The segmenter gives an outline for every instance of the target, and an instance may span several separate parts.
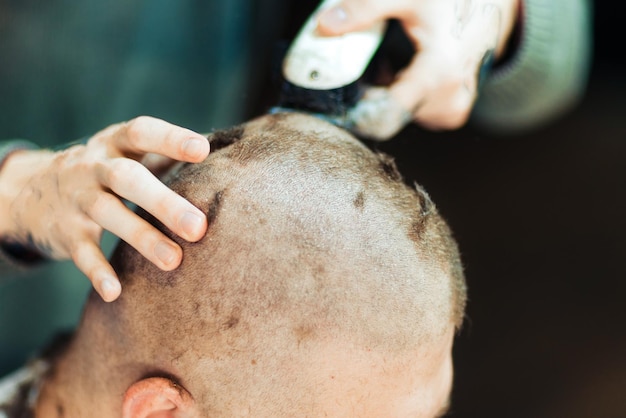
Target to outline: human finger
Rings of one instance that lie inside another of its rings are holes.
[[[99,191],[83,199],[80,204],[87,215],[100,226],[119,237],[130,245],[159,268],[168,271],[178,267],[182,259],[182,251],[180,247],[143,219],[138,216],[124,205],[118,198],[104,191]]]
[[[207,228],[207,220],[204,213],[160,182],[146,167],[133,160],[121,158],[103,161],[98,166],[97,173],[100,183],[110,189],[116,194],[138,205],[154,216],[172,231],[188,241],[197,241],[203,237]]]
[[[477,71],[478,61],[466,56],[463,52],[452,49],[451,53],[443,53],[439,48],[435,50],[427,49],[416,55],[409,66],[402,71],[394,82],[389,88],[391,96],[403,107],[411,111],[416,122],[433,129],[454,129],[464,125],[470,114],[477,92]]]
[[[335,36],[342,35],[349,32],[365,29],[371,26],[375,23],[390,18],[400,17],[406,21],[412,21],[415,17],[413,10],[415,2],[410,0],[390,0],[386,1],[372,0],[342,0],[336,4],[322,11],[318,18],[318,25],[317,30],[320,35],[327,36]]]
[[[140,116],[119,126],[113,136],[112,144],[123,154],[128,153],[139,155],[147,153],[155,153],[166,156],[178,161],[195,162],[203,161],[211,150],[206,137],[188,129],[180,127],[159,119],[147,116]]]
[[[413,120],[431,129],[454,129],[463,125],[468,119],[476,94],[476,83],[475,70],[472,65],[464,66],[454,61],[456,56],[450,56],[447,60],[445,54],[432,54],[425,50],[423,54],[416,55],[409,66],[402,71],[391,86],[371,88],[349,113],[350,120],[354,124],[356,132],[363,136],[378,140],[385,140],[392,137],[407,124]]]
[[[100,295],[105,302],[111,302],[117,299],[121,293],[121,285],[118,278],[113,269],[102,252],[98,244],[86,236],[85,238],[75,243],[70,251],[72,260],[80,270],[88,277],[97,293]]]
[[[456,129],[465,124],[468,120],[477,97],[481,77],[490,67],[498,38],[498,32],[501,25],[501,14],[496,7],[490,5],[477,6],[471,17],[461,24],[454,24],[455,30],[441,33],[422,42],[422,49],[414,58],[412,62],[399,76],[391,86],[391,95],[402,103],[415,106],[408,95],[415,94],[421,97],[420,105],[413,109],[415,121],[428,128],[435,129]]]

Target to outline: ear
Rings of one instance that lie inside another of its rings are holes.
[[[195,402],[189,393],[182,387],[169,379],[161,377],[151,377],[139,381],[131,385],[125,393],[122,408],[122,418],[199,418],[200,416],[196,408]]]

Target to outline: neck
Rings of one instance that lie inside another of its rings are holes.
[[[65,418],[78,417],[81,409],[80,406],[83,395],[78,383],[82,380],[79,375],[78,371],[79,367],[72,368],[69,363],[72,357],[69,352],[56,359],[52,365],[50,372],[44,381],[41,388],[34,414],[35,418]]]
[[[110,396],[110,384],[113,380],[97,356],[83,349],[77,338],[69,344],[63,351],[50,361],[51,368],[42,385],[35,409],[34,418],[80,418],[88,416],[92,418],[119,416],[119,411],[114,410],[118,406]]]

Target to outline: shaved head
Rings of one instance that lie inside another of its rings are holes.
[[[456,245],[432,202],[422,189],[405,185],[390,157],[372,152],[346,132],[317,119],[297,114],[268,115],[236,128],[211,134],[212,154],[201,164],[183,164],[171,172],[166,184],[208,214],[208,234],[196,244],[182,241],[160,224],[160,229],[178,242],[185,253],[179,269],[162,272],[125,243],[120,244],[111,260],[124,285],[120,300],[106,304],[93,294],[88,301],[81,326],[69,350],[75,369],[90,368],[80,379],[93,389],[91,403],[104,392],[112,397],[141,378],[163,376],[188,390],[204,416],[324,416],[405,416],[385,409],[394,402],[398,408],[421,408],[430,402],[435,413],[446,402],[451,378],[450,351],[453,329],[462,322],[465,300],[465,286]],[[380,402],[348,399],[359,390],[386,381],[402,382],[402,394],[390,391],[396,401],[384,400],[384,390],[373,386],[368,390],[382,393]],[[339,413],[338,396],[353,415]],[[419,383],[416,376],[428,376],[429,385]],[[158,221],[144,214],[155,225]]]

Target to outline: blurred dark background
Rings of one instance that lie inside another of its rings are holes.
[[[433,134],[411,126],[396,140],[379,147],[395,156],[402,173],[424,185],[454,230],[463,256],[469,287],[469,301],[466,324],[455,344],[456,379],[451,417],[516,417],[626,418],[626,53],[623,17],[626,9],[622,2],[595,1],[595,54],[589,87],[585,99],[575,111],[538,132],[506,138],[490,136],[471,126],[456,132]]]

